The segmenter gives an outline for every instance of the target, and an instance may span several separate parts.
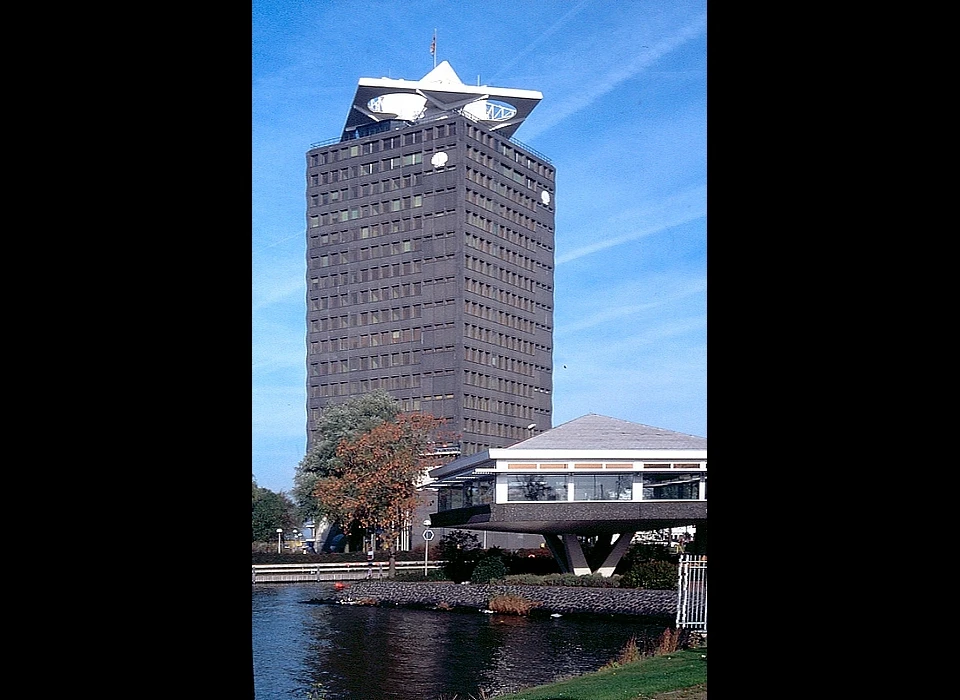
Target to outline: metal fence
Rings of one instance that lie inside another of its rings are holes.
[[[252,565],[252,583],[290,583],[324,581],[333,581],[387,578],[389,565],[385,562],[349,562],[345,563],[316,563],[294,564]],[[395,572],[424,572],[424,562],[399,561],[395,563]],[[444,562],[431,560],[427,565],[428,570],[440,568]]]
[[[677,628],[695,629],[707,633],[707,556],[684,554],[680,556],[679,569],[678,600],[676,624]]]

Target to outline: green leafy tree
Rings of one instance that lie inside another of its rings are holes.
[[[425,456],[433,432],[443,421],[427,414],[400,414],[393,420],[382,422],[357,438],[341,440],[336,452],[337,462],[330,471],[316,479],[313,494],[320,514],[332,522],[351,525],[351,529],[376,534],[383,547],[391,551],[391,562],[401,533],[406,526],[417,504],[416,483],[432,461]]]
[[[385,391],[379,390],[362,396],[349,399],[343,403],[327,406],[320,416],[312,446],[295,470],[293,495],[301,518],[307,520],[312,518],[318,521],[323,515],[314,494],[319,479],[341,473],[344,468],[336,450],[344,440],[351,441],[368,432],[383,422],[394,420],[400,412],[399,403]]]
[[[281,528],[288,532],[298,526],[294,502],[283,492],[276,493],[264,488],[259,487],[254,478],[252,494],[252,542],[259,542],[272,541],[276,539],[276,528]]]

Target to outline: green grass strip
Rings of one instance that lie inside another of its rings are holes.
[[[706,647],[680,650],[669,654],[645,658],[616,667],[498,697],[496,700],[636,700],[640,698],[653,698],[655,695],[700,685],[705,687],[707,674]]]

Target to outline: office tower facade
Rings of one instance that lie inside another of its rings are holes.
[[[539,92],[464,85],[445,61],[421,80],[361,79],[341,137],[312,147],[306,154],[307,284],[307,425],[309,450],[323,407],[383,388],[407,411],[428,413],[447,419],[443,430],[454,437],[448,449],[452,457],[510,445],[551,427],[555,172],[550,160],[510,138],[542,96]]]

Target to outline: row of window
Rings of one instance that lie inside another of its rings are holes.
[[[339,242],[344,242],[367,239],[395,233],[422,230],[424,225],[422,216],[413,216],[408,218],[398,219],[388,222],[384,222],[362,227],[363,231],[348,231],[334,232],[329,235],[330,245],[336,245],[334,238],[340,239]],[[312,235],[310,241],[311,257],[317,257],[316,247],[322,247],[326,235]]]
[[[449,122],[402,134],[389,136],[379,139],[372,139],[366,142],[331,148],[322,152],[308,154],[310,166],[316,166],[329,164],[355,157],[390,150],[404,146],[408,146],[456,135],[456,122]],[[453,147],[449,146],[438,146],[438,148]]]
[[[472,278],[464,278],[464,290],[528,312],[534,312],[541,308],[551,310],[550,306],[540,304],[531,299],[486,283],[481,282]]]
[[[323,398],[328,396],[339,395],[341,390],[347,392],[351,395],[364,394],[380,389],[391,391],[406,389],[415,389],[421,387],[421,376],[417,374],[406,374],[404,375],[384,376],[367,379],[331,384],[311,384],[308,392],[311,399]],[[337,387],[336,393],[330,393],[329,387]]]
[[[457,278],[451,276],[414,282],[409,282],[391,287],[382,287],[378,290],[374,288],[349,293],[349,298],[360,302],[371,301],[378,301],[375,297],[379,295],[380,300],[391,299],[398,299],[402,297],[419,296],[423,285],[451,283]],[[324,289],[340,289],[350,284],[369,281],[374,278],[378,279],[382,277],[365,274],[369,268],[347,272],[336,272],[331,275],[312,277],[310,281],[310,291],[315,292]]]
[[[543,463],[511,462],[506,465],[508,470],[530,471],[535,470],[567,470],[571,467],[575,470],[599,470],[603,469],[632,470],[635,465],[633,461],[616,461],[612,462],[549,462]],[[655,469],[659,470],[672,469],[697,470],[706,469],[706,462],[690,462],[674,463],[657,461],[659,462],[643,462],[640,466],[644,469]]]
[[[374,246],[367,246],[359,248],[354,251],[344,251],[321,254],[315,250],[310,250],[311,268],[315,269],[344,264],[355,261],[365,261],[398,255],[403,253],[420,252],[422,245],[422,239],[418,238],[410,240],[398,241]]]
[[[531,377],[539,376],[541,372],[546,372],[547,368],[503,355],[467,346],[464,349],[466,361],[493,367],[509,372]]]
[[[356,356],[345,359],[326,362],[311,363],[311,376],[324,376],[345,373],[352,371],[360,371],[381,369],[419,364],[420,351],[407,351],[380,355],[364,356]]]
[[[308,332],[315,333],[340,329],[354,328],[372,323],[385,323],[422,318],[424,309],[438,309],[445,306],[452,306],[456,303],[455,299],[425,302],[417,305],[370,312],[364,312],[320,318],[314,317],[308,319]],[[344,350],[356,348],[362,334],[353,336],[353,340],[347,341],[352,335],[339,338],[310,340],[312,342],[330,342],[329,350]],[[447,322],[429,323],[423,324],[418,332],[453,328],[453,321]],[[367,335],[381,337],[383,333],[395,333],[394,329]],[[431,352],[432,348],[424,348],[424,352]],[[437,319],[444,314],[433,314]],[[393,342],[407,342],[403,339]],[[370,321],[377,317],[380,321]],[[399,332],[406,333],[406,328]],[[377,345],[371,341],[371,346]]]
[[[529,250],[534,250],[541,246],[548,250],[553,250],[553,246],[546,243],[539,243],[537,239],[529,238],[523,234],[519,234],[506,225],[469,209],[464,212],[464,221],[469,224],[481,230],[508,241],[513,242],[513,236],[517,236],[521,240],[525,239],[533,242],[534,245],[521,245]],[[554,232],[540,224],[547,239],[552,240]],[[538,223],[533,221],[534,226]],[[530,229],[535,230],[535,226]]]
[[[527,189],[535,192],[543,190],[549,191],[548,187],[539,183],[534,179],[491,156],[477,149],[469,147],[466,150],[466,157],[498,174],[526,187]]]
[[[537,350],[549,351],[550,348],[536,343],[518,338],[514,336],[473,324],[467,323],[464,330],[465,337],[471,339],[487,342],[503,348],[534,356]]]
[[[474,249],[529,271],[539,268],[552,270],[552,267],[519,253],[515,250],[508,248],[471,233],[466,233],[465,238],[466,247]],[[466,217],[467,223],[483,228],[473,220],[474,214],[467,212]]]
[[[533,398],[536,393],[551,393],[547,389],[511,379],[488,375],[480,372],[464,370],[464,384],[490,390],[503,392],[514,396],[526,398]],[[471,432],[486,434],[479,430],[472,430]]]
[[[532,251],[542,248],[552,252],[553,228],[540,222],[534,222],[541,237],[532,237],[523,232],[519,232],[500,222],[483,216],[478,213],[467,210],[465,218],[467,222],[483,230],[522,248]]]
[[[457,214],[455,209],[451,209],[402,218],[391,221],[376,222],[357,227],[334,231],[321,232],[321,225],[322,219],[318,214],[316,220],[312,215],[308,231],[310,236],[309,243],[311,248],[321,245],[340,243],[347,243],[388,234],[423,229],[426,220],[432,218],[436,219]],[[440,232],[426,236],[438,238],[451,236],[454,232]],[[363,219],[361,215],[356,219]]]
[[[506,479],[507,502],[569,502],[592,501],[636,501],[635,493],[643,501],[674,500],[707,500],[707,479],[705,474],[693,474],[595,475],[589,474],[567,475],[548,475],[532,474],[501,477]],[[494,502],[495,486],[494,478],[490,477],[440,489],[438,493],[438,510],[442,511]]]
[[[320,214],[312,214],[309,218],[311,229],[324,225],[331,225],[352,220],[423,207],[423,195],[418,194],[410,196],[397,198],[380,202],[374,202],[341,210],[333,211]]]
[[[542,223],[537,223],[538,231],[542,237],[532,237],[523,232],[519,232],[504,224],[471,211],[466,211],[465,220],[475,226],[513,244],[532,251],[542,248],[548,251],[552,251],[553,229]]]
[[[421,379],[419,375],[398,375],[389,377],[379,377],[363,380],[333,382],[311,385],[309,389],[309,398],[314,399],[319,399],[354,396],[379,389],[390,391],[420,388]],[[310,409],[310,413],[318,417],[321,409]],[[416,403],[419,410],[419,396]]]
[[[404,155],[391,157],[384,159],[321,172],[313,172],[308,174],[308,181],[310,186],[316,186],[332,184],[343,181],[347,181],[357,177],[392,171],[402,167],[423,164],[423,152],[417,152]]]
[[[531,231],[536,231],[539,224],[536,220],[520,212],[513,208],[487,197],[472,190],[468,189],[466,192],[466,201],[502,218],[524,227]]]
[[[311,277],[310,291],[341,288],[349,284],[365,283],[398,276],[402,274],[416,274],[422,271],[422,259],[406,262]],[[549,291],[551,286],[469,255],[465,257],[466,270],[489,277],[509,286],[531,292],[539,288]],[[542,304],[500,289],[472,278],[465,278],[466,290],[525,310],[533,311],[539,309],[551,310],[551,306]],[[311,250],[312,269],[351,262],[349,252],[326,253],[326,258]],[[393,295],[387,296],[383,289],[378,292],[381,299],[396,298],[399,291],[401,297],[420,294],[419,281],[416,288],[405,284],[396,289],[390,288]],[[412,239],[408,247],[405,240],[389,244],[391,252],[396,249],[398,253],[420,251],[420,239]],[[378,291],[370,289],[367,297],[351,297],[351,301],[377,300]],[[423,280],[422,284],[435,284],[450,281],[454,278],[445,277],[439,279]],[[426,236],[422,239],[446,237],[451,233],[445,233],[434,236]],[[367,255],[370,259],[376,256]]]
[[[309,216],[309,227],[313,229],[345,222],[423,207],[422,195],[395,199],[388,203],[377,203],[321,214],[313,214]],[[312,237],[322,244],[360,240],[396,232],[423,229],[423,217],[415,216],[405,219],[400,219],[390,222],[379,222],[362,225],[354,238],[343,234],[347,232],[330,232]],[[552,246],[540,243],[534,239],[514,231],[505,225],[474,212],[468,210],[465,215],[466,223],[530,250],[535,250],[541,246],[552,251]],[[515,252],[491,242],[486,242],[485,249],[501,251],[499,257],[505,257],[515,264],[522,264],[515,261],[523,259],[522,265],[527,269],[533,269],[534,265],[541,265]],[[380,209],[381,204],[389,204],[389,211]]]
[[[534,411],[531,406],[509,401],[487,397],[465,394],[463,406],[464,408],[496,413],[500,415],[526,419],[528,420],[534,418]]]
[[[321,340],[310,341],[311,354],[345,351],[392,344],[411,342],[420,343],[422,336],[422,327],[389,330],[376,333],[361,334]],[[498,333],[469,323],[465,330],[466,337],[485,341],[495,344],[504,349],[517,351],[529,355],[534,355],[539,346],[534,343],[520,339],[508,334]],[[507,358],[491,359],[490,354],[471,348],[466,348],[468,360],[513,371],[520,371],[510,367]],[[431,325],[431,329],[452,326],[452,322],[448,324]],[[536,371],[546,371],[545,367],[535,366]],[[532,372],[523,370],[522,374],[533,376]],[[322,324],[321,320],[314,320],[312,324]],[[550,350],[546,347],[542,347],[546,351]]]
[[[355,271],[339,273],[324,277],[312,278],[312,282],[316,282],[316,288],[333,288],[347,284],[364,283],[410,275],[418,275],[422,273],[422,260],[417,260],[403,262],[363,268]]]
[[[325,340],[317,340],[310,343],[310,356],[315,356],[320,353],[346,351],[393,344],[413,342],[420,343],[422,332],[422,328],[408,328],[408,329],[384,331],[379,333],[373,333],[356,335],[340,338]]]
[[[417,281],[385,287],[373,287],[330,296],[310,299],[310,310],[323,310],[348,307],[360,303],[365,303],[416,296],[420,296],[422,287],[421,282]],[[319,281],[319,277],[313,281]]]
[[[633,475],[587,475],[565,476],[519,475],[507,476],[508,485],[507,502],[554,501],[633,500]]]
[[[366,311],[338,316],[331,316],[309,320],[309,332],[319,332],[344,328],[360,327],[372,324],[390,322],[420,318],[422,314],[422,305],[416,303],[415,305],[378,310]]]
[[[492,149],[512,161],[528,169],[549,180],[553,180],[554,176],[553,168],[532,158],[525,153],[508,145],[506,141],[502,142],[489,132],[468,126],[467,131],[467,136],[478,141],[488,148]]]
[[[479,318],[526,333],[534,334],[538,328],[544,328],[550,330],[548,326],[475,302],[468,300],[464,300],[464,310],[465,314]]]
[[[311,383],[310,390],[310,398],[316,398],[334,395],[356,395],[365,394],[380,389],[390,391],[421,388],[422,377],[444,376],[454,374],[452,369],[439,370],[441,371],[410,374],[401,374],[389,376],[381,376],[336,383]],[[324,386],[329,387],[337,387],[334,393],[325,393]],[[419,397],[424,400],[433,400],[438,397]],[[452,399],[454,395],[445,395],[443,399]]]
[[[521,151],[510,146],[506,141],[502,142],[492,134],[482,129],[467,125],[467,136],[476,140],[511,160],[537,172],[541,176],[553,181],[554,177],[554,170],[547,165],[531,158]]]
[[[324,232],[311,232],[308,244],[312,257],[315,257],[316,249],[325,246],[349,243],[392,234],[422,229],[424,224],[424,217],[416,216],[406,219],[400,219],[388,222],[380,222],[362,226],[358,229]],[[452,237],[456,233],[452,231],[442,231],[433,233],[420,234],[424,240],[437,240]]]
[[[466,254],[465,263],[466,269],[470,270],[527,291],[533,291],[538,288],[542,288],[548,291],[552,290],[552,286],[548,285],[502,267],[494,263],[492,263]]]
[[[377,245],[365,246],[361,247],[356,250],[357,255],[356,260],[363,261],[407,253],[422,251],[422,238],[415,238],[406,240],[390,242]]]
[[[468,167],[466,170],[466,176],[467,180],[473,182],[482,187],[488,190],[506,198],[532,211],[536,212],[538,207],[542,205],[542,200],[527,195],[499,180],[493,177]]]
[[[323,206],[342,201],[378,194],[384,194],[422,184],[423,177],[422,173],[414,173],[378,181],[355,184],[348,188],[319,193],[313,193],[309,195],[311,207]],[[311,184],[315,186],[321,184],[311,176]]]
[[[521,440],[530,436],[529,431],[524,428],[495,421],[484,420],[467,417],[463,418],[464,433],[469,433],[477,435],[483,435],[514,440]]]
[[[521,165],[531,170],[537,171],[541,175],[545,175],[546,172],[553,172],[524,153],[518,150],[512,148],[505,143],[503,143],[500,150],[501,154]],[[550,177],[551,181],[554,178]]]

